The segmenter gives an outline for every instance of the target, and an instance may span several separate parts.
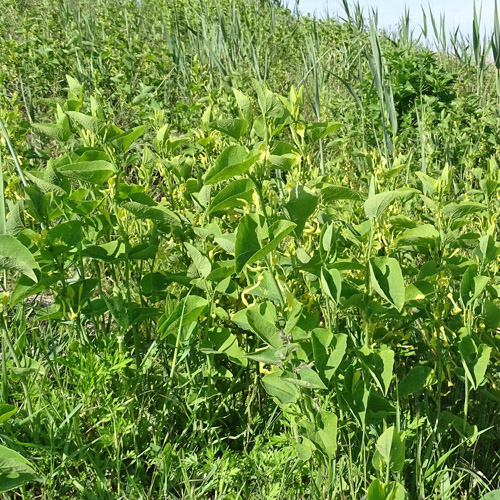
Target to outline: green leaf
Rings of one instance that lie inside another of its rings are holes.
[[[153,259],[156,255],[158,251],[158,246],[146,242],[135,246],[130,249],[128,253],[128,258],[135,260],[144,260]]]
[[[315,448],[313,443],[308,439],[302,436],[302,443],[296,443],[295,448],[296,453],[299,460],[303,461],[307,461],[310,459]]]
[[[259,284],[249,292],[251,296],[257,297],[261,297],[267,300],[271,299],[277,302],[281,301],[281,292],[273,275],[271,271],[266,270],[258,277]]]
[[[23,200],[20,200],[16,203],[10,204],[10,210],[6,224],[6,233],[15,236],[25,229],[25,226],[23,221],[24,209],[24,204]]]
[[[7,404],[0,404],[0,424],[7,420],[8,419],[16,413],[17,409],[15,406]]]
[[[183,273],[184,274],[176,274],[155,272],[144,275],[141,281],[141,288],[143,295],[150,296],[162,295],[171,283],[178,283],[189,288],[192,278]]]
[[[394,363],[394,352],[390,349],[381,349],[378,354],[378,355],[382,361],[382,370],[380,373],[380,377],[384,390],[384,396],[386,396],[391,382],[392,378]]]
[[[316,328],[311,333],[311,337],[313,352],[313,357],[315,365],[321,375],[325,376],[325,370],[326,370],[329,358],[329,349],[333,340],[333,333],[329,330],[321,328]],[[326,377],[328,379],[331,377]]]
[[[336,269],[331,269],[321,268],[321,285],[324,292],[330,300],[337,304],[339,304],[342,285],[340,272]]]
[[[462,415],[456,415],[446,410],[441,413],[441,417],[439,423],[439,427],[441,430],[450,426],[456,431],[458,435],[469,440],[471,445],[481,433],[478,429],[477,425],[465,423],[465,429],[464,426],[464,419]],[[439,466],[446,460],[448,452],[440,457],[435,465],[431,465],[425,475],[429,475],[432,469],[439,470]],[[452,448],[451,452],[457,448]]]
[[[246,315],[248,323],[254,332],[265,342],[269,345],[277,349],[281,348],[283,344],[280,333],[280,329],[267,317],[265,315],[265,304],[261,304],[259,305],[248,308]]]
[[[262,259],[267,255],[276,249],[281,242],[296,228],[296,224],[282,219],[274,222],[269,228],[269,241],[248,260],[245,264],[250,265]]]
[[[273,149],[269,157],[269,164],[272,168],[277,169],[288,171],[292,169],[295,164],[297,164],[300,159],[299,153],[295,150],[291,144],[283,142],[278,142]]]
[[[280,100],[276,94],[269,90],[267,87],[256,80],[253,81],[255,87],[258,99],[259,106],[263,114],[272,117],[279,117],[283,112],[283,106]]]
[[[269,230],[269,242],[263,246],[261,246],[258,235],[261,229],[259,224],[253,215],[247,214],[241,218],[236,234],[235,249],[236,271],[239,274],[245,265],[250,265],[255,262],[262,259],[276,248],[284,238],[290,234],[295,228],[295,224],[285,220],[279,220],[272,224]]]
[[[72,220],[57,225],[50,229],[48,233],[48,240],[53,250],[55,247],[59,247],[64,251],[74,248],[80,244],[82,240],[82,222],[78,220]]]
[[[230,254],[234,254],[235,252],[235,248],[236,234],[234,233],[229,233],[227,234],[223,234],[223,235],[219,237],[215,237],[214,240],[224,251]]]
[[[346,387],[341,391],[340,396],[354,416],[359,425],[364,426],[366,422],[366,416],[370,392],[367,388],[364,381],[360,381],[356,382],[354,376],[354,371],[352,367],[348,367],[344,375],[347,375],[346,380]]]
[[[479,256],[482,262],[493,261],[496,259],[497,255],[499,249],[494,239],[491,235],[488,234],[481,237],[478,247],[475,249],[474,253]]]
[[[287,378],[285,379],[301,387],[312,389],[327,389],[326,385],[323,382],[320,377],[313,369],[309,368],[301,368],[298,374],[298,378]]]
[[[486,206],[479,203],[471,202],[461,202],[461,204],[451,203],[445,206],[442,210],[443,215],[448,218],[452,221],[475,214],[483,212],[487,210]]]
[[[175,309],[168,317],[164,316],[158,321],[158,332],[163,333],[173,331],[190,323],[197,322],[200,315],[206,311],[208,307],[208,302],[205,298],[198,296],[190,295],[180,301]]]
[[[91,132],[96,135],[98,134],[103,125],[97,117],[92,116],[84,114],[80,112],[74,111],[66,111],[66,113],[71,119],[79,124],[82,128],[87,130]]]
[[[422,192],[425,194],[434,194],[437,188],[437,180],[434,179],[426,174],[422,172],[417,172],[416,174],[422,184]]]
[[[249,125],[247,120],[243,118],[239,118],[235,119],[224,119],[213,122],[210,125],[212,128],[232,137],[237,140],[241,138],[247,130]]]
[[[390,403],[389,398],[382,396],[375,391],[371,389],[369,395],[367,407],[367,421],[371,423],[376,424],[381,422],[389,417],[395,417],[397,412],[395,407]]]
[[[139,137],[143,135],[147,128],[147,125],[141,125],[129,130],[121,133],[115,136],[111,139],[111,143],[115,146],[119,148],[122,152],[126,152],[130,147]]]
[[[83,94],[84,86],[77,80],[70,75],[66,75],[66,79],[68,86],[68,99],[73,100],[80,100]]]
[[[259,138],[264,139],[266,135],[267,126],[264,115],[259,115],[255,120],[253,124],[253,129],[252,129]]]
[[[245,206],[245,204],[250,203],[255,187],[252,181],[248,179],[239,179],[232,182],[218,193],[214,198],[210,206],[209,213],[210,214],[229,208]]]
[[[416,300],[423,300],[430,295],[432,295],[435,291],[433,286],[430,282],[422,280],[418,280],[411,284],[406,287],[405,292],[405,302]]]
[[[36,282],[37,281],[37,277],[34,271],[40,269],[31,252],[13,236],[6,234],[0,234],[0,269],[19,272]]]
[[[378,479],[375,479],[370,485],[369,489],[368,490],[366,500],[387,500],[387,499],[383,485]]]
[[[205,256],[195,247],[189,243],[185,242],[184,244],[190,256],[193,261],[198,273],[201,277],[206,278],[210,274],[211,270],[211,265],[209,259]]]
[[[337,417],[333,412],[323,411],[320,414],[320,428],[316,433],[315,437],[321,449],[329,458],[333,457],[337,448],[337,425],[338,421]]]
[[[398,386],[398,394],[401,399],[412,394],[418,393],[426,387],[429,375],[431,374],[432,370],[429,366],[418,365],[413,367]]]
[[[276,398],[283,404],[294,403],[297,401],[299,394],[298,388],[293,384],[283,379],[280,372],[275,372],[263,377],[261,381],[263,386],[267,393]]]
[[[415,189],[409,188],[401,188],[395,191],[389,191],[369,196],[364,205],[364,209],[367,217],[372,218],[377,218],[396,200],[406,201],[411,198],[415,194],[419,192]]]
[[[24,275],[19,278],[10,297],[10,304],[14,305],[31,296],[35,295],[48,289],[61,278],[58,275],[54,274],[35,282],[30,278]]]
[[[294,165],[298,163],[299,159],[298,155],[295,153],[286,153],[288,154],[277,155],[271,154],[269,157],[269,166],[275,169],[279,169],[284,171],[288,171],[292,169]]]
[[[242,115],[248,123],[252,123],[253,119],[253,112],[252,105],[250,100],[247,96],[237,89],[233,88],[232,90],[237,102],[237,104]]]
[[[321,231],[320,238],[320,252],[322,251],[326,253],[326,254],[323,258],[324,261],[326,261],[329,255],[335,253],[336,247],[336,240],[337,234],[332,223],[323,226]]]
[[[366,499],[367,500],[407,500],[408,497],[404,488],[400,483],[394,481],[387,484],[383,484],[377,479],[371,483]],[[375,467],[383,465],[381,457],[378,451],[376,451],[373,462]],[[377,469],[381,472],[383,470]]]
[[[431,247],[435,246],[436,242],[439,237],[439,233],[433,225],[427,224],[415,228],[409,229],[398,236],[395,242],[395,247],[398,248],[405,246],[416,246]]]
[[[225,149],[218,158],[214,166],[206,173],[205,180],[205,184],[208,185],[216,183],[247,172],[252,165],[260,158],[261,152],[255,151],[249,153],[242,147],[238,145],[234,145]]]
[[[484,276],[476,276],[476,266],[470,266],[464,274],[461,283],[461,288],[460,290],[462,303],[466,307],[479,297],[486,287],[491,278]]]
[[[347,334],[334,334],[331,345],[331,352],[328,358],[327,364],[324,367],[324,372],[325,376],[328,380],[332,380],[331,379],[339,367],[343,359],[346,352],[347,344]]]
[[[500,326],[500,308],[495,305],[495,303],[489,300],[484,300],[484,318],[486,326],[490,329],[495,330]]]
[[[260,250],[261,246],[257,234],[258,224],[250,214],[247,214],[242,217],[239,222],[236,234],[235,249],[236,271],[238,273],[242,270],[245,265],[253,255]]]
[[[216,266],[207,277],[207,279],[215,283],[217,283],[227,278],[235,273],[235,265],[234,260],[230,260],[226,261],[220,261],[213,264]]]
[[[332,122],[315,122],[307,124],[307,131],[310,135],[313,141],[316,141],[320,139],[337,130],[342,127],[342,123]]]
[[[94,161],[83,161],[64,165],[58,168],[58,172],[62,175],[71,179],[100,185],[104,183],[107,179],[113,175],[116,171],[115,167],[110,162],[103,160],[96,160]]]
[[[392,472],[398,472],[402,470],[405,458],[405,449],[404,444],[401,439],[400,435],[394,426],[391,426],[383,432],[383,433],[378,439],[376,445],[377,450],[386,463],[390,468]]]
[[[400,267],[398,261],[393,258],[387,257],[377,257],[370,260],[369,266],[370,268],[370,277],[372,285],[376,292],[392,304],[401,311],[404,305],[405,299],[405,287],[402,272]]]
[[[65,196],[68,194],[65,189],[58,185],[52,183],[43,178],[43,174],[40,172],[26,172],[25,174],[27,178],[31,180],[36,187],[43,193],[53,193],[59,196]]]
[[[13,450],[12,450],[0,445],[0,494],[21,486],[28,482],[39,478],[29,462],[21,455]]]
[[[488,346],[481,343],[478,349],[475,343],[471,336],[464,336],[459,344],[459,350],[462,358],[462,362],[467,376],[471,383],[474,389],[477,389],[484,380],[492,349]]]
[[[387,500],[407,500],[408,497],[404,488],[403,485],[394,481],[389,483],[386,487]]]
[[[149,219],[160,223],[171,224],[177,226],[182,225],[179,216],[169,209],[158,203],[152,206],[133,201],[124,202],[122,206],[132,213],[136,217],[140,219]]]
[[[321,193],[322,199],[324,203],[329,203],[333,201],[344,200],[359,201],[363,199],[363,196],[359,192],[343,186],[327,185],[321,189]]]
[[[288,214],[289,219],[297,225],[296,234],[301,234],[304,228],[304,226],[308,218],[315,212],[318,202],[318,197],[311,192],[306,186],[297,186],[291,191],[288,203],[284,207]]]
[[[280,360],[279,355],[283,353],[283,349],[274,349],[269,347],[262,349],[260,348],[256,351],[251,353],[245,354],[246,358],[251,360],[256,361],[265,365],[271,365],[276,366],[282,363],[282,360]]]
[[[377,351],[372,350],[365,346],[358,350],[358,356],[363,365],[370,373],[385,396],[387,394],[392,378],[394,362],[394,351],[388,348],[383,348]]]
[[[82,255],[86,256],[109,263],[116,262],[123,260],[127,258],[125,247],[125,242],[118,240],[99,245],[90,245],[86,247],[81,251]]]
[[[216,327],[210,330],[208,334],[208,339],[202,346],[201,351],[207,354],[227,355],[228,359],[237,364],[245,367],[248,365],[248,361],[245,356],[245,351],[239,346],[237,338],[230,331],[225,328]]]
[[[481,500],[500,500],[500,489],[497,489],[489,492],[480,499]]]
[[[55,124],[43,123],[33,123],[32,127],[36,130],[51,138],[63,143],[67,141],[71,137],[72,133],[69,125],[69,121],[66,116],[67,123],[65,122]]]

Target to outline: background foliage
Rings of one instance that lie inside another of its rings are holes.
[[[345,2],[345,18],[317,21],[268,0],[233,1],[4,0],[0,26],[0,162],[1,166],[0,245],[1,286],[0,491],[8,498],[158,499],[163,498],[311,498],[424,499],[498,498],[500,459],[499,385],[500,299],[498,223],[500,172],[498,167],[500,36],[499,21],[491,38],[481,36],[476,14],[471,39],[446,31],[445,21],[428,12],[421,34],[411,30],[408,15],[391,34],[377,29],[376,18]]]

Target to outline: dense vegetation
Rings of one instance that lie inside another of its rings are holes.
[[[444,21],[428,13],[422,30],[411,31],[407,16],[391,34],[377,30],[376,19],[345,3],[345,19],[314,20],[268,0],[2,0],[0,30],[0,247],[1,287],[0,490],[6,498],[81,499],[498,499],[500,484],[500,292],[499,190],[500,118],[499,108],[500,26],[490,38],[481,37],[476,15],[470,40],[457,32],[449,36]]]

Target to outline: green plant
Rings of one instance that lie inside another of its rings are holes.
[[[0,438],[9,449],[29,456],[44,479],[15,454],[23,485],[5,498],[248,498],[492,498],[498,485],[499,326],[498,159],[496,73],[485,64],[488,48],[481,42],[470,48],[458,34],[449,35],[430,13],[438,51],[423,47],[427,35],[413,36],[408,12],[395,32],[379,31],[374,11],[368,20],[359,5],[345,5],[347,20],[306,18],[272,1],[81,2],[33,0],[28,8],[8,0],[0,28],[5,64],[0,91],[2,198],[0,217],[0,263],[4,271],[2,298],[1,406],[9,417]]]

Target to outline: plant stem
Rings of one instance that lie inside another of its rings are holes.
[[[22,368],[20,361],[17,355],[14,347],[10,339],[4,314],[2,314],[2,323],[1,327],[3,335],[2,336],[3,339],[10,351],[16,368]],[[28,387],[22,375],[20,379],[22,385],[26,400],[27,411],[30,418],[33,416],[33,412],[31,399]],[[4,355],[2,350],[2,358],[4,358]]]

